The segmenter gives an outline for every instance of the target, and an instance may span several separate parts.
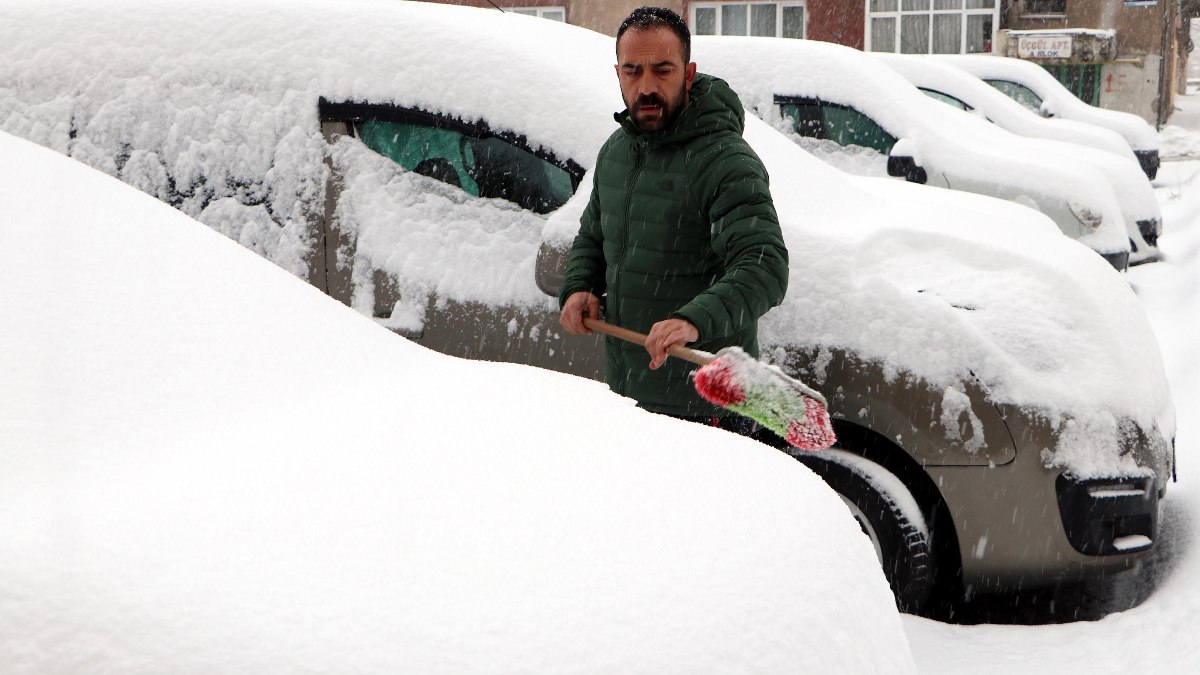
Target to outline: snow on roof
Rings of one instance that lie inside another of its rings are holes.
[[[73,156],[163,199],[303,277],[310,235],[307,217],[323,208],[327,162],[347,162],[336,220],[357,238],[357,250],[374,268],[404,276],[405,292],[553,312],[554,300],[535,288],[533,269],[539,238],[568,240],[588,192],[589,179],[560,211],[545,220],[499,200],[477,199],[381,160],[354,138],[328,146],[317,125],[317,98],[387,102],[447,112],[524,135],[560,156],[590,167],[622,104],[612,69],[612,39],[573,26],[486,10],[401,2],[198,2],[105,4],[102,13],[91,3],[76,1],[0,5],[0,127]],[[827,167],[751,115],[745,134],[767,166],[792,259],[789,296],[764,322],[765,339],[781,344],[849,349],[942,388],[979,376],[997,402],[1023,406],[1056,419],[1066,416],[1116,415],[1171,429],[1169,397],[1156,344],[1125,281],[1088,250],[1060,235],[1045,215],[980,196],[882,181],[861,181]],[[746,44],[745,67],[855,95],[847,70],[787,67]],[[865,73],[884,71],[861,82],[894,107],[917,105],[931,118],[945,111],[881,65],[859,54]],[[354,305],[369,314],[371,285],[359,279]],[[709,41],[697,39],[695,57],[705,71]],[[770,90],[747,92],[770,104]],[[419,307],[401,308],[419,322]],[[988,308],[967,313],[952,305]],[[942,143],[930,135],[930,152]]]
[[[869,116],[893,137],[916,144],[921,161],[931,164],[930,181],[972,191],[989,193],[1036,206],[1047,213],[1059,211],[1070,227],[1076,226],[1072,216],[1062,209],[1065,202],[1083,205],[1105,218],[1099,229],[1082,234],[1079,238],[1098,252],[1111,253],[1129,249],[1118,203],[1106,188],[1106,182],[1093,168],[1076,164],[1064,166],[1039,161],[1033,148],[1022,138],[931,100],[891,69],[864,53],[847,47],[822,42],[776,38],[698,37],[694,39],[693,56],[700,67],[727,79],[749,109],[776,126],[789,125],[774,102],[776,96],[810,97],[853,108]]]
[[[1055,115],[1113,129],[1125,137],[1134,150],[1158,150],[1158,140],[1154,129],[1143,119],[1130,113],[1094,107],[1078,99],[1046,70],[1037,64],[1019,59],[987,55],[939,55],[929,57],[962,69],[982,79],[998,79],[1016,82],[1029,88],[1050,105],[1050,111]]]
[[[788,455],[725,432],[646,413],[594,382],[528,367],[452,359],[405,341],[160,202],[46,149],[0,133],[0,234],[23,244],[0,251],[0,312],[13,330],[0,331],[0,368],[6,383],[0,421],[0,657],[8,671],[295,672],[695,672],[770,671],[914,672],[903,628],[873,550],[834,492]]]
[[[1061,28],[1059,29],[1035,29],[1007,30],[1007,34],[1016,36],[1031,35],[1084,35],[1102,38],[1111,39],[1116,36],[1116,31],[1112,29],[1078,28]]]

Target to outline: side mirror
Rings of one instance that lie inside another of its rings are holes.
[[[887,175],[896,177],[903,176],[907,181],[922,184],[926,183],[928,179],[927,171],[920,165],[916,144],[908,139],[901,139],[896,142],[888,156],[887,163]]]
[[[1051,106],[1050,101],[1042,101],[1039,107],[1039,114],[1043,117],[1048,118],[1052,118],[1055,116]]]
[[[535,263],[535,283],[542,292],[553,297],[557,297],[564,276],[569,249],[560,248],[544,241],[539,248]]]

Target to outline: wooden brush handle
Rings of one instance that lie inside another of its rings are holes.
[[[645,347],[647,336],[632,330],[607,323],[601,320],[584,317],[583,321],[585,326],[594,331],[634,343]],[[673,345],[666,350],[669,355],[701,366],[706,365],[716,358],[710,353],[677,345]]]

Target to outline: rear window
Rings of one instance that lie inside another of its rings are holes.
[[[964,111],[970,111],[974,108],[956,97],[932,89],[922,88],[918,89],[930,97]]]
[[[1035,93],[1026,86],[1010,81],[1002,80],[985,80],[987,83],[1030,110],[1036,113],[1040,114],[1042,99]]]
[[[406,170],[422,174],[459,188],[473,196],[504,199],[539,214],[552,212],[564,204],[574,193],[584,170],[572,161],[561,161],[552,155],[530,149],[522,137],[511,134],[493,133],[483,121],[470,123],[421,111],[366,104],[333,104],[322,102],[322,120],[349,122],[355,135],[370,149],[390,159]]]
[[[853,145],[871,148],[883,154],[888,154],[896,142],[895,138],[869,117],[853,108],[812,99],[802,100],[785,100],[780,102],[782,114],[793,122],[795,131],[801,135],[835,141],[841,145]]]

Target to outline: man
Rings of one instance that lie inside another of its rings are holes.
[[[572,247],[560,292],[561,324],[571,334],[590,334],[583,317],[600,318],[600,296],[607,293],[607,321],[648,334],[646,349],[608,337],[606,380],[615,392],[632,397],[647,410],[746,431],[741,419],[700,399],[689,382],[690,365],[665,354],[672,345],[686,345],[712,352],[734,344],[757,356],[757,319],[784,298],[788,275],[787,255],[762,163],[742,137],[745,113],[736,95],[722,80],[698,73],[690,58],[690,33],[680,17],[668,9],[643,7],[634,11],[618,29],[616,72],[627,109],[615,116],[621,126],[602,147],[595,166],[593,191]]]

